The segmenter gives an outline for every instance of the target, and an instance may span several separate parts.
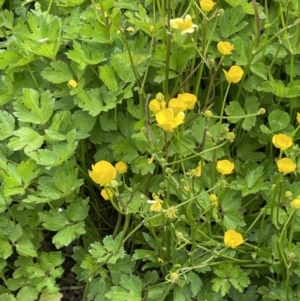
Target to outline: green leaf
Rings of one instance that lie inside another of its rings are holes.
[[[42,293],[40,296],[40,297],[39,301],[61,301],[63,297],[63,294],[58,292],[56,293]]]
[[[34,288],[29,286],[25,286],[20,289],[17,294],[17,300],[20,301],[29,301],[36,300],[38,296],[39,292]]]
[[[43,227],[49,230],[53,231],[57,231],[63,229],[65,226],[69,224],[69,220],[66,215],[64,211],[62,209],[54,210],[54,209],[47,212],[39,212],[38,215]]]
[[[288,113],[284,111],[276,109],[269,114],[268,119],[269,124],[272,131],[273,132],[277,132],[282,130],[289,126],[290,122],[290,118]]]
[[[31,241],[27,240],[20,240],[22,241],[18,241],[16,245],[16,249],[17,253],[23,256],[28,257],[26,256],[32,257],[36,257],[37,255],[36,251],[34,247],[34,246]]]
[[[102,80],[109,90],[113,91],[117,91],[118,89],[118,84],[115,73],[114,69],[110,66],[106,65],[105,66],[101,66],[99,67],[100,75],[99,75],[101,80]]]
[[[4,259],[8,259],[7,258],[12,255],[13,251],[12,252],[12,247],[6,238],[1,234],[0,237],[0,257]]]
[[[53,237],[52,241],[56,248],[61,248],[61,247],[70,245],[71,242],[78,238],[82,235],[86,233],[85,228],[85,223],[83,222],[79,222],[79,223],[68,226],[67,227],[63,229],[58,231]]]
[[[16,224],[14,228],[10,230],[8,237],[13,243],[17,241],[22,235],[23,234],[23,230],[21,226],[19,225],[21,224]]]
[[[250,97],[246,98],[245,104],[244,106],[247,114],[254,114],[258,112],[259,108],[259,102],[257,97],[255,96]],[[242,124],[242,128],[248,131],[254,126],[255,126],[257,116],[252,116],[250,117],[246,117],[243,122]]]
[[[245,14],[249,14],[254,15],[254,11],[253,4],[247,0],[225,0],[229,5],[233,7],[240,6],[241,6],[243,11]],[[259,13],[261,20],[265,16],[262,11],[264,9],[258,4],[260,3],[255,4],[257,5]]]
[[[90,49],[87,45],[83,44],[81,45],[79,42],[75,41],[73,43],[74,50],[69,50],[66,54],[69,59],[75,61],[78,65],[79,63],[79,69],[83,70],[88,65],[96,65],[106,60],[103,52],[101,52],[94,50]]]
[[[0,141],[4,140],[12,135],[15,125],[15,120],[13,116],[7,112],[1,110],[0,113]]]
[[[244,14],[243,10],[241,6],[235,6],[237,7],[233,7],[230,9],[226,9],[224,13],[219,19],[219,25],[221,34],[223,38],[228,38],[235,33],[236,33],[242,30],[248,23],[244,21],[242,21],[244,16]]]
[[[83,221],[87,216],[88,214],[89,208],[88,204],[89,200],[88,198],[84,199],[78,198],[78,199],[74,201],[67,207],[66,212],[67,217],[73,222]]]
[[[7,143],[8,148],[9,148],[15,151],[18,150],[23,149],[28,152],[35,150],[39,148],[40,148],[44,141],[44,137],[39,134],[39,133],[35,131],[30,128],[24,127],[20,128],[20,129],[13,132],[13,135],[18,137],[14,137],[10,138],[8,145]]]
[[[77,92],[77,96],[75,97],[75,101],[78,105],[81,108],[85,111],[88,111],[91,116],[96,116],[100,114],[102,112],[106,112],[111,109],[115,108],[117,104],[117,99],[113,93],[109,92],[105,86],[100,87],[102,88],[91,89],[86,91],[84,90],[78,90]]]
[[[106,132],[109,132],[113,130],[117,130],[117,120],[115,120],[114,113],[112,110],[108,112],[103,112],[100,117],[99,119],[100,121],[101,129]]]
[[[72,120],[77,130],[78,128],[77,134],[77,138],[80,139],[79,137],[87,138],[88,137],[83,135],[89,135],[95,124],[97,119],[89,114],[88,112],[85,112],[81,110],[76,110],[72,115]]]
[[[224,263],[215,268],[214,266],[213,270],[214,274],[218,276],[212,280],[213,284],[212,289],[216,292],[220,292],[223,297],[228,293],[231,285],[236,289],[241,292],[243,292],[243,289],[247,287],[250,283],[250,281],[246,273],[238,266],[234,265],[230,263]]]
[[[239,103],[240,102],[235,101],[232,101],[225,109],[226,114],[229,116],[228,119],[229,120],[233,123],[237,123],[240,120],[245,117],[245,112]],[[232,117],[234,118],[229,118]]]
[[[1,294],[0,297],[0,301],[20,301],[16,299],[12,294],[4,293],[5,294]]]
[[[76,149],[77,145],[77,142],[75,141],[76,135],[76,131],[74,130],[67,134],[67,143],[56,144],[54,145],[52,150],[48,149],[41,149],[35,152],[26,152],[27,156],[28,156],[34,160],[38,164],[50,167],[56,166],[60,165],[71,157]]]
[[[122,232],[120,232],[116,237],[114,240],[110,234],[110,236],[106,236],[103,240],[103,246],[101,242],[97,242],[93,244],[91,244],[91,248],[88,252],[96,259],[98,263],[106,262],[107,259],[109,263],[114,264],[119,259],[123,258],[125,255],[125,251],[123,246],[122,245],[120,246],[121,241],[122,237]]]
[[[59,61],[51,62],[50,65],[52,67],[47,67],[41,72],[41,76],[45,79],[52,83],[59,84],[64,82],[68,82],[69,80],[73,79],[73,75],[67,64],[63,62],[58,60]]]
[[[88,295],[88,300],[101,301],[109,301],[108,298],[105,297],[105,294],[110,290],[111,286],[111,285],[108,280],[101,277],[99,277],[97,278],[92,280],[90,283]]]
[[[20,121],[27,122],[35,124],[45,124],[49,120],[52,115],[54,107],[54,98],[52,98],[51,92],[47,90],[42,92],[40,96],[36,90],[25,88],[23,90],[22,102],[14,102],[14,108],[16,112],[14,114]]]
[[[188,281],[189,279],[190,285],[190,289],[192,293],[192,294],[196,296],[201,289],[202,285],[202,283],[201,279],[197,274],[193,272],[190,272],[186,274]]]
[[[135,159],[139,157],[138,149],[137,149],[133,140],[134,139],[126,138],[120,138],[114,143],[113,148],[116,158],[121,161],[122,160],[126,162],[130,162]]]
[[[227,189],[220,196],[220,203],[222,210],[224,213],[224,217],[223,222],[226,229],[235,229],[239,226],[241,227],[245,226],[245,222],[244,221],[243,216],[240,210],[241,206],[241,198],[240,194],[236,191]]]
[[[120,282],[120,286],[113,286],[111,289],[105,296],[111,299],[111,301],[122,301],[126,300],[135,301],[142,301],[142,282],[137,276],[131,275],[122,275],[121,278]]]
[[[152,175],[155,169],[155,164],[149,164],[148,162],[148,158],[146,158],[141,156],[133,160],[131,166],[131,170],[136,174],[140,174],[145,175],[150,173]]]

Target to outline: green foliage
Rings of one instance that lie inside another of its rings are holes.
[[[299,107],[299,1],[216,1],[210,11],[204,11],[203,2],[104,0],[93,2],[78,0],[38,1],[0,1],[1,50],[0,61],[0,243],[0,301],[56,301],[75,297],[70,295],[74,287],[84,301],[229,300],[299,300],[299,231],[299,173],[300,151],[298,146],[300,122]],[[292,170],[282,170],[279,164],[288,158],[297,166]],[[239,71],[230,71],[235,64]]]

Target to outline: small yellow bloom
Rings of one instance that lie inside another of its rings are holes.
[[[284,150],[285,150],[291,146],[292,146],[293,143],[292,138],[285,134],[278,134],[273,136],[272,141],[275,147],[278,148],[283,151]]]
[[[149,28],[149,30],[152,34],[154,31],[154,26],[152,24]]]
[[[120,174],[122,174],[126,173],[128,168],[126,164],[127,163],[125,163],[121,161],[117,163],[116,163],[115,167],[116,171]]]
[[[75,88],[79,85],[78,84],[74,79],[70,79],[72,80],[69,80],[68,84],[72,87]]]
[[[234,163],[233,163],[228,160],[219,160],[217,163],[216,169],[219,170],[217,171],[223,175],[227,175],[232,173],[234,169]]]
[[[187,175],[198,177],[202,176],[201,175],[202,170],[201,169],[201,163],[200,161],[197,167],[198,168],[192,169],[191,170],[187,172]]]
[[[92,165],[92,170],[89,174],[93,181],[101,186],[105,186],[110,184],[111,181],[115,178],[117,173],[115,168],[112,165],[112,164],[106,161],[100,161],[94,165]]]
[[[286,174],[293,172],[296,168],[296,164],[289,158],[282,158],[277,161],[277,165],[279,172]]]
[[[227,71],[223,69],[223,71],[225,75],[225,77],[228,83],[238,83],[242,78],[244,74],[244,72],[242,68],[240,66],[234,65]]]
[[[172,131],[177,127],[184,122],[185,115],[183,112],[179,112],[179,113],[175,115],[172,109],[168,108],[162,110],[156,114],[156,120],[158,124],[159,128],[160,127],[165,131]]]
[[[185,111],[187,109],[187,105],[185,101],[182,99],[177,98],[173,98],[169,100],[168,104],[168,108],[172,109],[174,113],[175,114]]]
[[[206,12],[207,12],[211,11],[214,7],[216,3],[211,0],[201,0],[199,1],[201,9]]]
[[[224,242],[226,246],[233,248],[235,248],[240,245],[244,242],[242,235],[234,230],[227,230],[224,235]]]
[[[188,109],[192,109],[194,108],[197,101],[197,97],[193,94],[188,93],[184,93],[182,94],[178,94],[178,99],[183,101],[186,105],[187,110]]]
[[[300,113],[297,113],[297,117],[296,118],[298,123],[300,123]]]
[[[300,196],[298,196],[293,200],[291,201],[290,206],[295,209],[299,209],[300,207]]]
[[[217,44],[217,48],[219,52],[223,55],[227,55],[232,54],[233,48],[234,50],[234,46],[228,42],[225,42],[221,41]]]
[[[108,188],[104,189],[102,189],[101,192],[101,196],[102,196],[104,200],[110,200],[113,196],[113,192]]]
[[[171,28],[177,29],[181,29],[181,33],[182,35],[186,33],[193,33],[195,28],[198,28],[198,26],[192,23],[192,19],[190,15],[186,15],[185,19],[180,18],[172,19],[170,20],[170,24]]]
[[[155,194],[153,194],[153,196],[154,200],[148,200],[147,203],[152,204],[150,208],[150,211],[154,212],[158,212],[162,211],[162,205],[160,205],[164,202]]]
[[[210,194],[209,197],[209,199],[213,207],[218,207],[218,197],[214,194]]]
[[[156,99],[154,99],[149,102],[149,109],[156,114],[163,109],[166,108],[166,102],[164,101],[159,101]]]

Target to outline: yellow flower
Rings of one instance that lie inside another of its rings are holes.
[[[300,123],[300,113],[297,113],[297,117],[296,118],[298,123]]]
[[[223,175],[227,175],[232,173],[234,169],[234,163],[233,163],[228,160],[219,160],[216,167],[219,173],[221,173]]]
[[[197,97],[193,94],[188,93],[184,93],[182,94],[178,94],[178,98],[179,100],[183,100],[186,105],[187,109],[192,109],[194,108],[197,101]]]
[[[187,105],[185,101],[182,99],[177,98],[173,98],[169,100],[168,104],[168,108],[172,109],[175,115],[176,114],[180,112],[185,111],[187,109]]]
[[[277,165],[279,172],[286,174],[293,172],[296,168],[296,164],[289,158],[282,158],[284,159],[280,159],[277,161]]]
[[[150,211],[154,212],[158,212],[162,211],[162,205],[160,205],[164,202],[157,196],[156,197],[155,195],[154,200],[149,200],[146,202],[152,204],[150,208]]]
[[[300,196],[298,196],[293,200],[291,201],[290,206],[295,209],[299,209],[300,207]]]
[[[225,75],[225,77],[228,83],[238,83],[242,78],[244,74],[244,72],[242,68],[239,66],[235,65],[231,67],[227,73],[227,71],[223,69],[223,71]]]
[[[166,107],[166,102],[164,101],[159,101],[156,99],[154,99],[149,102],[149,109],[156,114],[160,111]]]
[[[218,207],[218,197],[214,194],[210,194],[209,199],[210,200],[213,207]]]
[[[186,15],[185,19],[180,18],[172,19],[170,20],[170,24],[171,28],[177,29],[181,29],[181,33],[182,35],[186,33],[193,33],[195,28],[198,28],[198,26],[192,23],[192,19],[190,15]]]
[[[165,131],[172,131],[177,127],[184,122],[184,118],[185,116],[183,112],[179,112],[179,113],[175,115],[172,109],[168,108],[162,110],[156,114],[156,119],[159,127],[160,127]]]
[[[115,167],[116,171],[120,174],[123,174],[127,172],[127,168],[128,168],[126,164],[127,163],[125,163],[121,161],[119,162],[115,165]]]
[[[71,79],[71,81],[70,79],[68,83],[71,87],[76,88],[78,84],[74,79]]]
[[[290,137],[285,134],[276,134],[278,135],[274,135],[272,141],[275,147],[278,148],[283,151],[284,150],[285,150],[291,146],[292,146],[293,142],[291,137]]]
[[[217,45],[217,48],[219,52],[223,55],[227,55],[232,54],[232,52],[234,48],[234,46],[228,42],[224,42],[220,41]]]
[[[187,175],[198,177],[202,176],[201,175],[202,170],[201,169],[201,163],[200,161],[198,165],[195,169],[191,169],[191,170],[187,172]]]
[[[101,192],[101,196],[102,196],[104,200],[110,200],[113,196],[113,192],[108,188],[104,189],[102,189]]]
[[[92,179],[95,182],[101,186],[109,185],[111,181],[115,178],[117,173],[115,168],[112,165],[112,164],[106,161],[100,161],[94,165],[92,165],[92,170],[89,174],[89,175]]]
[[[226,246],[233,248],[235,248],[240,245],[244,242],[242,235],[234,230],[227,230],[224,235],[224,242]]]
[[[211,11],[214,7],[216,3],[211,0],[200,0],[199,2],[202,10],[206,12],[207,12]]]

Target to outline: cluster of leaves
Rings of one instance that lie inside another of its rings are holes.
[[[198,300],[298,300],[300,295],[299,213],[289,207],[290,198],[300,195],[298,172],[284,178],[277,171],[275,160],[279,156],[270,143],[274,134],[283,133],[294,137],[294,147],[284,152],[299,165],[300,151],[295,142],[299,136],[295,120],[300,104],[296,99],[300,92],[299,53],[299,1],[268,1],[219,0],[213,12],[204,13],[195,2],[189,5],[183,1],[102,0],[98,2],[81,0],[0,1],[0,44],[0,181],[0,301],[61,300],[63,296],[59,285],[70,272],[70,256],[73,274],[82,285],[83,300],[107,301]],[[188,114],[185,122],[176,133],[164,133],[156,124],[148,109],[148,101],[162,91],[167,101],[181,92],[194,93],[198,98],[197,108]],[[118,180],[117,213],[112,204],[101,199],[100,188],[89,179],[88,168],[98,160],[122,161],[128,164],[130,171]],[[193,34],[183,34],[169,27],[169,20],[186,14],[190,14],[198,28]],[[236,250],[223,247],[223,233],[229,229],[237,229],[248,242]],[[246,73],[239,84],[228,87],[222,69],[227,69],[234,64],[241,66]],[[235,173],[225,178],[216,176],[215,163],[223,157],[231,158],[235,165]],[[163,211],[152,213],[147,202],[153,192],[163,198]],[[234,46],[233,54],[222,58],[216,46],[220,40],[230,41]],[[219,202],[213,207],[209,197],[211,193],[217,193]],[[201,166],[201,177],[197,177],[190,171]],[[209,118],[203,112],[209,108],[213,114]],[[258,114],[260,108],[265,108],[267,114]]]

